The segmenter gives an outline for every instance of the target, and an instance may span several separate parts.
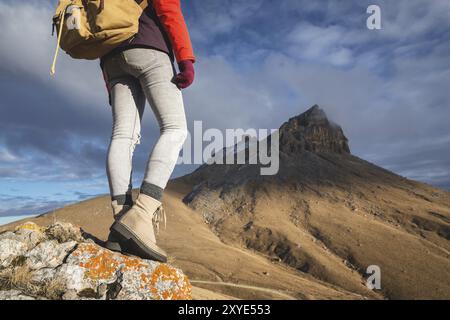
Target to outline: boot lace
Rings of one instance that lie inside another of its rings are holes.
[[[166,229],[166,224],[167,220],[166,217],[166,213],[162,205],[154,212],[152,222],[153,220],[153,224],[156,230],[156,234],[159,234],[159,224],[162,222],[164,222],[164,229]]]

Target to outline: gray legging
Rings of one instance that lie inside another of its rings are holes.
[[[111,92],[111,98],[113,118],[113,130],[107,158],[107,173],[112,198],[121,202],[131,190],[132,160],[135,146],[140,143],[141,122],[143,115],[146,99],[147,99],[155,115],[160,127],[160,136],[149,158],[140,191],[160,200],[163,191],[175,167],[179,153],[187,135],[186,119],[181,91],[171,81],[176,73],[169,57],[166,53],[148,48],[133,48],[114,55],[104,61],[104,70]]]

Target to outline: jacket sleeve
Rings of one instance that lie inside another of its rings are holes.
[[[186,23],[181,10],[180,0],[153,0],[154,8],[159,19],[167,32],[173,48],[177,62],[184,60],[192,60],[194,63],[196,59],[193,50],[192,45]]]

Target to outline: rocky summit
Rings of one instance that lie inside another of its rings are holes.
[[[322,152],[341,153],[351,153],[348,144],[348,140],[345,136],[341,127],[328,119],[325,113],[319,106],[315,105],[304,113],[291,119],[280,127],[280,150],[286,154],[294,155],[304,151],[308,151],[318,153]]]
[[[0,300],[9,299],[53,299],[76,300],[82,299],[101,300],[160,300],[191,299],[192,287],[187,277],[180,270],[169,265],[112,252],[99,246],[85,236],[81,229],[76,227],[71,224],[58,222],[43,229],[30,221],[17,227],[14,232],[8,231],[0,234]]]

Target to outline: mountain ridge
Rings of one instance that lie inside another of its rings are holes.
[[[374,229],[373,233],[381,237],[396,235],[402,238],[398,246],[417,246],[419,242],[425,251],[439,247],[437,263],[444,270],[449,270],[450,226],[447,221],[450,210],[449,193],[407,179],[352,155],[346,138],[341,127],[329,121],[324,111],[317,104],[302,114],[292,118],[280,127],[280,169],[276,176],[259,176],[258,166],[242,165],[207,165],[180,180],[194,185],[193,189],[184,199],[185,203],[202,215],[221,240],[271,256],[296,269],[350,290],[365,291],[357,286],[355,277],[351,286],[348,280],[355,269],[364,280],[366,268],[379,260],[377,250],[369,250],[368,257],[363,257],[364,251],[360,248],[369,241],[380,242],[374,235],[361,233],[360,229]],[[387,275],[390,288],[382,291],[386,298],[403,298],[408,295],[421,296],[417,289],[405,288],[396,279],[406,272],[387,263]],[[427,260],[420,256],[414,268],[426,268]],[[389,255],[392,261],[400,260],[394,253],[399,250],[393,246]],[[434,282],[439,283],[449,290],[450,284],[445,278]],[[409,248],[410,254],[418,254],[414,248]],[[332,252],[332,257],[325,258],[327,252]],[[331,220],[334,224],[328,228]],[[346,245],[353,242],[353,246]]]

